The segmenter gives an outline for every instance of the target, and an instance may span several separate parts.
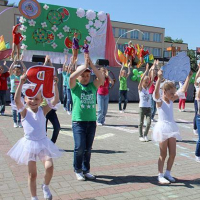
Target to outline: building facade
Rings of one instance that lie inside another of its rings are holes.
[[[120,22],[116,21],[112,21],[113,33],[114,36],[116,41],[118,40],[118,44],[117,45],[118,49],[122,51],[123,52],[126,45],[130,40],[135,44],[144,45],[144,48],[154,55],[155,58],[163,58],[163,57],[167,58],[171,57],[171,52],[167,52],[167,48],[173,46],[182,48],[181,49],[181,51],[187,51],[188,47],[188,44],[184,43],[180,44],[181,43],[174,43],[166,42],[164,41],[165,33],[165,28],[156,27],[152,26],[148,26],[130,23]],[[117,39],[121,36],[119,40]],[[132,31],[130,30],[135,30],[136,31]]]

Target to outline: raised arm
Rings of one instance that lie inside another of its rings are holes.
[[[114,83],[113,79],[109,76],[109,73],[107,68],[106,71],[106,77],[108,77],[109,81],[109,83],[113,85]]]
[[[17,25],[13,27],[13,33],[16,34],[16,30],[18,27],[19,26],[22,24],[20,23],[18,24]]]
[[[5,60],[3,64],[8,70],[9,72],[10,68],[7,66],[7,62]]]
[[[22,53],[20,60],[20,62],[23,68],[23,72],[24,74],[27,70],[27,69],[23,61],[23,55]]]
[[[26,75],[27,74],[23,74],[20,78],[20,82],[17,88],[15,93],[14,100],[18,110],[23,108],[24,105],[21,101],[21,97],[22,87],[24,83],[25,83],[27,78]],[[26,110],[25,108],[22,112],[21,110],[21,114],[22,118],[25,118],[26,114]]]
[[[160,85],[162,78],[162,74],[163,74],[162,70],[159,70],[158,73],[158,79],[156,83],[154,92],[155,94],[155,99],[159,100],[160,98]],[[163,102],[157,102],[156,101],[157,107],[161,107],[162,103]]]
[[[104,84],[105,78],[102,74],[101,71],[96,68],[96,67],[92,62],[90,58],[89,59],[89,64],[97,78],[97,79],[94,80],[93,83],[97,89],[98,87],[99,89],[99,86]]]
[[[141,91],[142,89],[142,83],[145,77],[148,72],[149,68],[149,64],[147,63],[146,65],[146,69],[140,81],[138,86],[138,90]]]
[[[13,70],[14,66],[16,63],[16,55],[14,59],[14,60],[11,65],[9,69],[10,76],[11,75],[13,74]]]
[[[128,78],[130,74],[130,65],[128,65],[128,72],[126,78]]]
[[[51,101],[51,105],[54,106],[58,103],[59,103],[60,100],[59,99],[58,83],[58,79],[55,75],[54,78],[54,96],[52,100]],[[51,109],[52,109],[47,103],[44,107],[43,105],[43,110],[45,117],[46,115]]]
[[[123,63],[119,73],[119,79],[120,81],[122,71],[123,69]]]
[[[191,70],[189,74],[190,75],[188,75],[184,84],[182,88],[181,87],[181,92],[185,93],[188,89],[189,85],[189,82],[192,75],[193,74]]]
[[[53,68],[53,65],[50,59],[49,55],[46,55],[44,64],[42,65],[45,66],[52,66]]]
[[[65,56],[65,60],[63,64],[63,71],[65,71],[65,67],[67,63],[68,57],[67,53]]]

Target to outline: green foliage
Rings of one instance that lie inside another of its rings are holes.
[[[178,39],[177,37],[177,39],[173,39],[169,36],[166,36],[164,39],[165,42],[177,43],[181,43],[182,45],[183,41],[182,39]]]
[[[191,70],[194,72],[196,72],[198,70],[197,63],[196,54],[194,50],[190,49],[189,51],[188,49],[188,55],[190,59]]]

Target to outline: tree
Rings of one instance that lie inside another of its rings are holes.
[[[197,62],[196,54],[195,50],[189,49],[188,50],[188,55],[190,59],[190,62],[191,68],[193,72],[197,72],[198,71]]]
[[[180,39],[176,38],[178,39],[174,40],[175,43],[181,43],[182,45],[183,41],[184,40]]]
[[[165,42],[173,42],[173,40],[170,36],[166,36],[164,39]]]

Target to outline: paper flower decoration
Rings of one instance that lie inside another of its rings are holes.
[[[24,44],[22,44],[21,47],[21,49],[26,50],[28,46]]]
[[[26,22],[26,20],[22,15],[19,20],[20,23],[22,23]]]
[[[59,29],[57,28],[55,24],[51,29],[55,32]]]
[[[26,35],[22,35],[23,39],[23,41],[26,41]]]
[[[89,25],[92,26],[93,25],[93,21],[89,21]]]
[[[102,22],[99,20],[95,20],[94,26],[96,27],[94,28],[98,28],[97,29],[101,27],[102,26]]]
[[[58,45],[55,43],[54,42],[51,46],[55,49]]]
[[[28,20],[29,26],[35,26],[36,22],[36,20],[35,22],[32,18],[31,20]]]
[[[64,32],[69,32],[70,30],[70,26],[69,28],[66,24],[63,28]]]
[[[89,30],[89,34],[91,37],[95,37],[97,32],[96,29],[92,28],[90,29]]]
[[[84,9],[80,8],[76,10],[78,11],[76,13],[79,18],[81,18],[85,17],[85,13]]]
[[[23,25],[21,25],[20,30],[24,32],[26,32],[27,27]]]
[[[63,53],[66,54],[69,52],[69,49],[64,48],[64,49]]]
[[[41,22],[42,28],[48,27],[47,26],[46,22],[42,22],[42,24]]]
[[[56,35],[60,38],[58,39],[63,39],[61,38],[65,36],[60,32],[60,33]]]
[[[86,39],[89,43],[91,41],[91,37],[89,36],[87,36]]]
[[[49,6],[45,4],[43,7],[46,11],[47,10],[49,9]]]
[[[86,29],[90,29],[90,25],[88,24],[84,27],[86,27]]]
[[[101,21],[105,21],[107,16],[106,17],[106,13],[102,11],[100,11],[100,13],[99,11],[97,15],[99,20]]]
[[[86,18],[89,20],[94,20],[96,17],[96,13],[92,10],[88,10],[86,13]]]

